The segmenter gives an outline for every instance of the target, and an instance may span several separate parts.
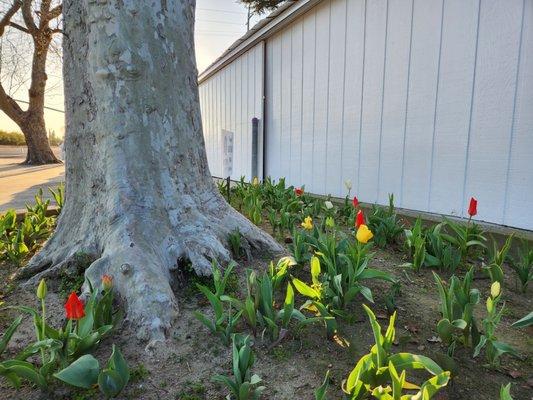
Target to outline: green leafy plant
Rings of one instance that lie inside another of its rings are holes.
[[[218,336],[225,345],[229,344],[233,333],[242,313],[242,310],[233,315],[231,302],[228,305],[228,310],[226,311],[221,297],[225,294],[226,285],[235,265],[233,262],[226,269],[223,275],[215,262],[213,262],[212,269],[214,288],[214,292],[207,287],[198,283],[196,285],[200,292],[205,295],[212,307],[214,314],[214,318],[210,319],[207,315],[197,311],[194,312],[194,316],[215,335]]]
[[[64,205],[65,199],[65,188],[63,183],[61,183],[56,189],[48,188],[55,202],[59,213],[61,212]]]
[[[398,217],[395,211],[394,200],[394,195],[389,193],[389,207],[382,207],[373,205],[371,214],[368,218],[368,226],[374,235],[374,241],[378,247],[385,247],[386,245],[396,243],[403,231],[403,224],[398,219]]]
[[[329,379],[330,371],[328,370],[320,387],[317,388],[314,392],[315,400],[326,400],[327,398],[326,393],[327,395],[327,391],[329,384]]]
[[[272,261],[269,265],[268,273],[272,284],[273,290],[278,290],[281,286],[288,278],[290,269],[298,265],[294,257],[287,256],[279,259],[275,266]],[[248,286],[248,293],[250,290]]]
[[[233,364],[231,376],[219,375],[215,375],[211,380],[225,385],[230,391],[230,395],[226,398],[240,400],[255,400],[260,398],[261,394],[265,388],[264,386],[259,386],[261,379],[258,375],[252,374],[251,370],[255,361],[255,357],[251,347],[249,336],[245,336],[240,334],[234,334],[232,337],[232,358]]]
[[[498,250],[497,243],[493,238],[492,250],[490,252],[490,256],[488,264],[483,267],[484,271],[488,274],[492,282],[498,282],[502,284],[504,279],[503,264],[506,259],[512,243],[513,235],[509,235],[504,244],[500,250]]]
[[[228,239],[232,253],[235,258],[240,258],[243,254],[242,239],[242,235],[238,228],[237,228],[228,235]]]
[[[113,344],[112,353],[104,369],[100,370],[99,362],[93,356],[89,354],[82,356],[65,368],[54,374],[55,378],[69,385],[80,388],[89,389],[97,384],[104,397],[108,399],[118,396],[127,384],[130,377],[129,369],[125,359],[119,349]]]
[[[517,321],[512,324],[511,326],[517,328],[521,328],[531,326],[533,325],[533,312],[530,312],[529,314]]]
[[[508,385],[502,385],[500,391],[500,400],[513,400],[510,390],[511,388],[511,383],[506,384]]]
[[[426,240],[426,248],[425,263],[427,266],[454,273],[461,263],[461,254],[460,250],[443,238],[444,223],[440,223],[426,230],[425,234]]]
[[[444,343],[450,345],[449,351],[452,355],[457,342],[462,343],[465,347],[476,346],[479,342],[479,334],[473,312],[475,305],[479,303],[480,299],[480,295],[479,290],[471,287],[473,278],[473,267],[465,275],[463,280],[454,275],[451,278],[448,286],[437,274],[433,272],[434,278],[439,291],[442,318],[437,325],[437,332]]]
[[[474,357],[477,357],[482,349],[485,348],[486,359],[491,367],[497,367],[499,364],[499,359],[502,355],[507,353],[518,357],[518,354],[512,346],[497,340],[495,333],[497,327],[501,319],[502,313],[504,309],[504,303],[498,311],[498,304],[501,298],[501,286],[499,281],[495,281],[491,287],[491,293],[486,302],[487,313],[487,317],[483,320],[484,332],[481,336],[479,342],[474,351]]]
[[[305,324],[313,322],[315,320],[306,318],[301,312],[294,307],[294,292],[291,285],[287,284],[286,293],[283,308],[277,310],[275,306],[273,282],[269,274],[264,274],[258,277],[253,270],[247,270],[247,298],[243,301],[227,296],[222,296],[221,299],[231,303],[242,314],[256,336],[258,327],[263,328],[272,341],[278,341],[284,338],[288,330],[290,321],[294,319],[300,324]]]
[[[50,381],[55,378],[78,387],[88,387],[96,383],[99,373],[99,366],[94,367],[94,358],[90,354],[112,330],[113,325],[103,325],[113,314],[112,310],[108,312],[108,307],[111,307],[112,296],[105,294],[112,291],[111,281],[102,284],[102,290],[94,290],[90,286],[91,292],[84,305],[73,292],[65,305],[67,320],[60,329],[55,329],[47,323],[47,317],[45,300],[47,293],[46,282],[42,280],[37,289],[37,296],[41,304],[41,312],[29,307],[9,307],[23,312],[33,317],[36,335],[36,341],[28,345],[12,359],[0,361],[0,375],[5,377],[15,388],[19,388],[22,380],[26,380],[45,390],[48,386]],[[0,343],[0,355],[5,349],[13,334],[22,321],[22,317],[18,317],[7,330]],[[118,371],[121,380],[115,381],[117,377],[114,372],[109,372],[110,377],[106,379],[114,388],[123,388],[127,382],[122,371]],[[125,362],[118,351],[113,351],[112,359],[120,358]],[[109,389],[103,393],[109,398],[114,397],[113,391]],[[84,380],[91,378],[91,385],[84,385]],[[113,369],[113,361],[107,369]],[[102,373],[107,374],[104,369]]]
[[[462,259],[466,260],[471,252],[478,250],[484,250],[486,247],[485,243],[487,240],[481,228],[477,225],[469,220],[466,225],[444,218],[445,227],[449,228],[452,232],[452,234],[442,233],[442,237],[447,241],[458,248],[461,254]]]
[[[514,270],[521,285],[521,289],[524,294],[530,281],[533,281],[533,248],[531,248],[527,240],[522,240],[521,244],[518,248],[518,254],[514,257],[508,257],[510,267]]]
[[[395,311],[397,307],[396,304],[396,299],[401,293],[401,285],[400,281],[396,281],[398,282],[393,283],[387,292],[384,299],[386,308],[388,313],[391,314]]]
[[[363,399],[371,395],[376,398],[385,400],[408,399],[422,399],[429,400],[443,387],[447,385],[451,372],[442,370],[439,365],[429,358],[421,355],[416,355],[409,353],[401,353],[393,354],[391,350],[395,336],[395,327],[396,313],[391,316],[387,330],[383,333],[375,315],[369,307],[363,306],[369,318],[374,336],[375,343],[368,354],[361,357],[343,384],[343,390],[351,400]],[[419,369],[424,370],[433,376],[419,386],[406,381],[406,371],[410,369]],[[405,390],[412,394],[403,394]]]
[[[422,229],[422,224],[421,219],[419,216],[411,229],[404,229],[406,247],[408,248],[409,255],[412,261],[403,265],[409,267],[418,273],[425,263],[426,257],[426,239]]]
[[[300,310],[304,309],[323,319],[326,330],[327,337],[330,339],[334,339],[338,336],[337,331],[337,323],[328,305],[324,304],[324,287],[319,279],[321,272],[320,261],[315,256],[311,260],[311,276],[312,284],[309,285],[297,278],[293,277],[291,281],[297,291],[308,299],[300,308]]]
[[[359,292],[369,301],[373,302],[372,292],[363,282],[370,279],[379,279],[393,282],[397,281],[388,273],[367,267],[373,254],[370,253],[371,243],[364,244],[357,241],[351,241],[346,238],[337,241],[335,233],[322,233],[316,227],[312,236],[308,235],[308,243],[315,250],[316,256],[324,267],[323,272],[319,278],[324,287],[324,301],[332,307],[339,315],[343,315],[343,311]]]

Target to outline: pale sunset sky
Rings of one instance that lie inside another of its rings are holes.
[[[197,62],[200,73],[236,40],[246,32],[247,9],[235,0],[197,0],[196,21],[195,33]],[[53,68],[48,67],[48,75],[46,107],[64,110],[61,71],[56,62]],[[64,115],[59,112],[44,109],[47,129],[55,131],[58,135],[62,136],[64,132]],[[9,131],[20,131],[17,125],[10,120],[4,113],[0,110],[0,130]],[[14,97],[19,100],[27,100],[27,86],[15,92]],[[9,69],[8,60],[4,60],[1,66],[4,70]],[[254,15],[251,22],[251,26],[262,18]],[[21,107],[26,108],[26,104],[20,103]]]

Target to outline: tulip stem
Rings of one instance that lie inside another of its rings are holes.
[[[41,340],[45,340],[45,336],[46,332],[45,327],[46,321],[45,323],[46,317],[45,318],[46,313],[45,308],[46,310],[45,303],[44,299],[45,298],[41,299],[42,317],[41,336]],[[43,367],[46,361],[45,358],[45,353],[44,348],[41,347],[41,354]]]

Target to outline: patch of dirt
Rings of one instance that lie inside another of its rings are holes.
[[[201,295],[194,290],[193,282],[183,283],[176,289],[180,306],[180,321],[166,341],[161,343],[150,353],[143,350],[146,344],[137,341],[135,330],[125,324],[118,327],[113,337],[104,341],[95,355],[102,362],[109,357],[112,343],[116,343],[127,359],[132,373],[132,379],[120,399],[164,400],[175,399],[187,400],[224,399],[228,391],[210,381],[214,374],[229,374],[231,369],[231,348],[225,346],[204,327],[192,314],[197,310],[209,314],[210,308]],[[343,399],[341,383],[348,375],[359,358],[368,352],[373,343],[372,331],[361,305],[362,298],[357,298],[350,310],[353,317],[350,322],[339,321],[340,334],[350,342],[350,347],[344,348],[326,339],[324,329],[317,325],[295,331],[278,346],[271,349],[268,339],[254,338],[256,364],[253,371],[261,377],[267,388],[262,398],[272,400],[299,399],[314,399],[313,391],[320,385],[327,370],[331,369],[331,380],[327,399]],[[483,354],[473,360],[470,350],[456,350],[455,378],[436,398],[441,400],[498,399],[501,385],[511,382],[514,400],[532,399],[533,372],[532,329],[516,329],[509,326],[533,309],[532,288],[525,295],[515,290],[514,272],[507,268],[503,295],[506,301],[506,309],[497,333],[500,339],[516,347],[523,356],[521,360],[503,356],[500,370],[485,369]],[[401,252],[394,250],[376,250],[371,267],[391,272],[401,281],[401,293],[396,299],[398,314],[396,352],[406,351],[431,357],[444,367],[444,348],[436,339],[436,324],[440,317],[438,293],[430,269],[423,270],[419,276],[398,266],[405,262]],[[52,394],[44,394],[27,386],[17,392],[0,379],[0,399],[70,399],[79,400],[100,398],[97,390],[87,392],[56,388]],[[9,291],[12,268],[6,265],[0,265],[0,293],[7,305],[38,306],[34,293],[17,288]],[[384,328],[388,323],[385,299],[391,284],[375,281],[370,283],[375,299],[374,310]],[[12,341],[4,357],[14,354],[30,341],[34,335],[32,321],[27,318]],[[245,267],[264,271],[271,259],[262,258],[249,262],[242,262],[236,270],[239,281],[234,287],[242,296],[245,289]],[[62,299],[52,290],[47,299],[48,311],[55,326],[59,325],[63,316]],[[473,283],[482,293],[478,321],[483,317],[484,302],[490,291],[490,281],[480,274]],[[4,331],[17,312],[1,310],[0,315],[0,331]],[[310,273],[307,269],[299,273],[307,279]],[[238,331],[248,332],[243,323]],[[303,304],[303,299],[297,298],[297,304]]]

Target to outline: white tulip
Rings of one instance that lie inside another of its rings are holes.
[[[351,191],[352,187],[352,181],[350,179],[346,179],[344,183],[346,188],[348,191],[349,192]]]

